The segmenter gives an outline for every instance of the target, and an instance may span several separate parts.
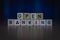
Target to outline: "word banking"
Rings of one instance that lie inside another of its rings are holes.
[[[28,26],[36,25],[34,26],[38,25],[36,26],[40,25],[45,26],[43,25],[48,25],[49,26],[50,25],[51,27],[52,23],[52,19],[43,19],[43,13],[17,13],[17,19],[8,19],[8,26],[15,25],[16,26],[20,25],[23,26],[27,25]]]

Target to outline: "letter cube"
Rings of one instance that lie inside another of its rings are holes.
[[[35,20],[36,18],[36,13],[31,13],[31,20]]]
[[[21,20],[21,26],[25,26],[26,24],[26,20]]]
[[[27,26],[32,26],[33,24],[33,20],[27,20],[26,23],[27,21]]]
[[[24,13],[23,18],[24,20],[28,20],[31,19],[31,14],[29,13]]]
[[[18,19],[14,19],[14,25],[16,26],[20,26],[21,25],[21,21]]]
[[[36,19],[40,19],[38,20],[43,19],[43,13],[36,13]]]
[[[23,13],[17,13],[17,19],[23,19]]]
[[[41,26],[45,26],[46,24],[46,20],[40,20],[40,24]]]
[[[46,25],[48,26],[52,26],[52,19],[47,19],[46,22],[47,20],[46,24],[47,23]]]
[[[34,24],[35,26],[40,25],[40,24],[39,20],[34,20]]]
[[[14,25],[14,19],[8,19],[8,26],[10,26]]]

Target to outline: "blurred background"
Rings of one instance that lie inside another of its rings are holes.
[[[10,19],[16,19],[17,18],[17,14],[18,12],[22,13],[20,12],[26,13],[24,12],[31,13],[44,13],[44,19],[52,19],[53,20],[52,33],[52,40],[59,40],[60,38],[59,39],[60,33],[59,35],[60,31],[59,33],[60,27],[59,29],[60,25],[59,26],[60,22],[60,15],[59,17],[60,13],[60,1],[58,0],[0,0],[0,5],[1,3],[0,8],[0,32],[1,30],[0,35],[1,35],[0,38],[2,40],[6,40],[4,39],[8,40],[8,31],[7,20]]]

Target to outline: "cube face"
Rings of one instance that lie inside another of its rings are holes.
[[[35,25],[40,25],[40,24],[39,20],[34,20],[34,25],[37,26]]]
[[[24,13],[23,15],[23,19],[26,20],[32,19],[31,18],[31,14],[29,13]]]
[[[8,19],[8,26],[10,26],[14,25],[14,20],[12,19]]]
[[[33,20],[27,20],[27,26],[32,26],[33,24]]]
[[[47,20],[46,21],[46,25],[48,26],[52,26],[52,21],[53,20],[49,19]]]
[[[21,26],[25,26],[27,22],[25,21],[27,20],[21,20]]]
[[[17,26],[21,25],[21,21],[18,19],[14,19],[14,25]]]
[[[31,13],[31,20],[35,20],[36,18],[36,13]]]
[[[43,13],[36,13],[36,19],[40,20],[43,19]]]
[[[37,20],[37,25],[40,25],[40,20]]]
[[[40,24],[41,26],[45,26],[46,24],[46,20],[40,20]]]
[[[17,13],[17,19],[23,19],[23,13]]]

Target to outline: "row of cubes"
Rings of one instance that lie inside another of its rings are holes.
[[[43,19],[43,13],[17,13],[17,19],[22,19],[26,20],[24,19],[28,20],[33,19],[33,20],[37,19],[41,20],[39,19]]]
[[[45,25],[49,25],[47,26],[52,25],[52,20],[50,19],[38,20],[25,20],[13,19],[8,19],[8,24],[9,26],[13,25],[17,26],[22,25],[23,26],[28,25],[26,26],[37,25],[43,25],[41,26]]]

